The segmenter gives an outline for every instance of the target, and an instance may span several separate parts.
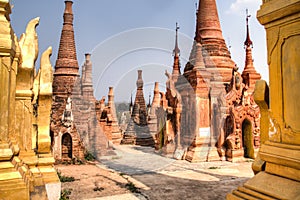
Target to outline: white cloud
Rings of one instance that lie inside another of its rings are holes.
[[[261,1],[259,0],[235,0],[235,2],[231,4],[230,8],[225,12],[228,14],[236,14],[240,15],[245,14],[245,10],[247,9],[251,12],[249,13],[255,14],[252,12],[256,12],[257,9],[258,11],[260,4],[261,6]]]

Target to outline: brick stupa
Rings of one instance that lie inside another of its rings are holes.
[[[138,70],[138,78],[136,82],[137,89],[136,94],[135,100],[133,106],[130,110],[131,110],[131,118],[123,137],[121,144],[135,144],[145,146],[154,146],[154,139],[150,132],[148,125],[148,114],[146,105],[144,97],[143,88],[144,83],[142,77],[142,70]]]
[[[53,91],[52,119],[51,128],[52,148],[55,159],[59,161],[77,159],[83,159],[85,153],[89,152],[98,158],[102,155],[106,154],[108,146],[108,141],[120,143],[121,136],[116,117],[114,106],[112,89],[110,89],[108,108],[98,110],[99,103],[95,98],[93,93],[91,53],[85,53],[85,60],[81,72],[81,78],[79,74],[79,68],[76,53],[76,49],[74,37],[72,1],[65,1],[64,19],[59,48],[54,74]],[[104,107],[106,103],[103,101]],[[114,137],[110,137],[113,133]]]
[[[179,51],[177,37],[176,33],[172,79],[168,74],[166,97],[161,106],[165,113],[158,116],[160,123],[166,121],[166,128],[159,132],[157,138],[171,138],[164,141],[157,139],[156,147],[160,147],[162,150],[167,149],[167,154],[173,153],[175,158],[179,159],[182,158],[192,162],[220,160],[224,155],[218,153],[221,147],[217,142],[221,135],[223,138],[225,130],[224,124],[229,112],[229,101],[232,100],[227,94],[231,91],[233,86],[232,82],[237,68],[235,66],[222,34],[216,2],[215,0],[200,0],[198,9],[196,15],[196,28],[194,40],[188,63],[185,66],[183,75],[180,75]],[[242,86],[240,87],[243,94],[236,96],[236,102],[239,106],[245,97],[248,101],[253,91],[256,80],[260,79],[260,75],[255,71],[252,61],[251,47],[246,44],[246,51],[247,55],[245,68],[240,81],[244,81]],[[250,103],[237,108],[251,111],[251,123],[255,124],[254,128],[257,128],[257,105]],[[256,136],[244,143],[250,144],[255,138],[255,148],[257,148],[259,136],[259,129],[255,129]],[[247,39],[245,43],[250,43],[249,31],[247,34]],[[242,152],[243,145],[240,145],[237,149]],[[226,155],[232,159],[233,153]],[[238,135],[236,138],[241,140],[242,135]],[[228,152],[232,152],[232,149],[228,148]],[[244,91],[248,88],[248,93]],[[230,95],[236,92],[232,91]],[[240,123],[235,126],[241,126]]]
[[[74,86],[79,80],[79,69],[76,52],[76,48],[74,36],[73,20],[74,18],[72,8],[73,1],[65,1],[65,8],[63,16],[63,25],[55,68],[53,84],[53,97],[54,101],[52,107],[52,115],[51,134],[53,146],[53,152],[56,160],[71,159],[74,157],[80,158],[84,158],[84,148],[80,141],[80,136],[73,123],[72,102],[72,96],[75,90]]]
[[[79,76],[79,67],[77,59],[75,42],[74,35],[73,20],[74,18],[72,8],[73,1],[65,1],[65,8],[63,18],[64,20],[61,35],[59,47],[58,54],[55,67],[53,91],[54,95],[58,95],[62,97],[65,97],[72,92],[74,84],[76,80]]]

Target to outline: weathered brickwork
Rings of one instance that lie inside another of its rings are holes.
[[[85,54],[85,61],[82,67],[82,73],[80,77],[79,73],[79,69],[76,52],[76,47],[74,37],[72,1],[65,1],[64,20],[60,41],[59,49],[54,73],[53,92],[53,100],[51,120],[51,127],[52,149],[56,160],[84,159],[85,153],[89,152],[98,157],[105,154],[109,146],[109,141],[120,143],[121,136],[115,112],[113,98],[113,93],[109,97],[108,108],[105,108],[105,112],[112,113],[103,119],[103,110],[98,110],[98,101],[95,100],[92,79],[92,69],[91,54]]]

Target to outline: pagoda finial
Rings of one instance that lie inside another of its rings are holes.
[[[72,7],[73,1],[69,0],[65,0],[65,7],[63,15],[63,25],[61,33],[60,40],[55,68],[55,71],[53,75],[53,95],[62,95],[66,96],[70,94],[78,94],[82,92],[79,91],[79,87],[74,87],[75,83],[78,79],[79,75],[79,67],[77,59],[75,39],[74,32],[73,22],[74,18]],[[83,74],[83,78],[85,76],[85,72],[87,68],[86,67]]]
[[[244,74],[250,70],[252,70],[254,69],[252,55],[252,50],[251,50],[253,43],[250,38],[249,27],[249,18],[252,16],[248,14],[248,9],[246,9],[246,39],[244,43],[244,46],[246,50],[246,52],[245,67],[243,73]]]
[[[244,43],[245,47],[251,47],[249,46],[253,47],[253,43],[250,38],[249,27],[249,18],[252,16],[248,14],[248,9],[246,9],[246,33],[247,31],[246,35],[246,39]]]
[[[178,46],[178,31],[180,28],[178,25],[177,21],[176,23],[176,34],[175,43],[175,47],[173,51],[173,55],[175,56],[178,55],[179,57],[180,53],[180,50]]]
[[[175,47],[173,51],[174,61],[173,65],[173,69],[172,74],[175,82],[176,82],[179,75],[181,74],[180,69],[180,61],[179,57],[180,55],[180,51],[178,43],[178,31],[180,28],[178,25],[177,21],[176,24],[176,34],[175,43]]]
[[[131,94],[131,98],[129,106],[129,110],[131,114],[132,112],[133,105],[132,96],[132,92]]]
[[[255,81],[260,79],[261,77],[259,73],[257,73],[255,69],[253,64],[252,51],[253,43],[250,38],[249,25],[249,18],[252,16],[248,14],[248,9],[246,9],[246,39],[244,43],[245,51],[246,51],[245,66],[243,71],[242,74],[243,81],[244,83],[252,88],[251,90],[254,89],[255,83]]]
[[[148,106],[147,104],[148,110],[151,106],[151,93],[149,91],[149,95]]]
[[[56,69],[55,74],[66,74],[67,68],[71,71],[71,74],[76,75],[78,75],[78,69],[79,69],[76,52],[76,48],[75,41],[73,23],[73,18],[74,18],[72,9],[73,1],[69,0],[65,1],[65,8],[63,16],[63,28],[61,34],[60,42],[58,52],[55,69]],[[72,70],[69,69],[71,68]]]

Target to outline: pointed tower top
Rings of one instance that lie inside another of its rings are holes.
[[[133,103],[132,98],[132,94],[131,92],[131,97],[129,107],[130,114],[132,114]]]
[[[137,86],[136,95],[133,107],[132,113],[132,117],[135,121],[137,124],[141,124],[143,125],[147,124],[146,117],[147,112],[145,98],[144,99],[143,88],[143,83],[142,74],[142,70],[138,70],[138,79],[136,83]]]
[[[177,21],[176,23],[176,32],[175,43],[175,47],[173,51],[173,56],[179,55],[178,56],[180,55],[180,50],[178,44],[178,31],[180,28],[178,25]]]
[[[74,14],[73,13],[72,8],[73,1],[69,0],[66,0],[65,3],[65,9],[64,13]]]
[[[114,96],[114,92],[113,87],[109,87],[109,91],[108,96]]]
[[[177,21],[176,23],[176,30],[175,43],[175,47],[173,51],[174,61],[173,65],[173,69],[172,73],[174,81],[176,82],[178,78],[179,75],[181,74],[180,69],[180,61],[179,57],[180,55],[180,51],[178,43],[178,31],[180,28],[178,25]]]
[[[245,65],[244,69],[242,73],[243,82],[249,87],[249,91],[251,92],[254,90],[255,82],[261,78],[260,74],[256,72],[255,67],[254,69],[252,54],[252,49],[253,43],[250,38],[249,23],[249,19],[251,15],[248,14],[248,8],[246,11],[246,39],[244,43],[244,44],[246,51]]]
[[[252,16],[248,14],[248,9],[246,9],[246,39],[244,43],[245,47],[249,47],[251,46],[252,48],[253,44],[253,43],[250,38],[249,27],[249,18]]]
[[[90,58],[91,58],[91,54],[87,53],[85,55],[85,61],[83,66],[82,67],[82,79],[84,80],[83,85],[90,85],[88,86],[92,87],[92,64]]]
[[[90,61],[91,55],[90,53],[85,53],[85,59],[86,61]]]
[[[111,108],[115,107],[114,106],[114,91],[113,87],[109,87],[108,98],[108,106]]]
[[[198,8],[197,13],[197,19],[196,36],[195,38],[197,42],[205,42],[202,40],[209,39],[223,39],[220,23],[217,9],[216,2],[215,0],[199,0]]]
[[[59,47],[58,54],[56,62],[55,70],[55,74],[65,74],[78,76],[78,70],[79,68],[77,59],[75,41],[74,37],[73,18],[73,13],[72,9],[73,1],[68,0],[66,1],[65,2],[65,8],[63,18],[63,26],[61,34],[60,42]]]
[[[196,66],[196,68],[207,68],[208,71],[212,71],[213,81],[224,82],[230,82],[232,74],[232,70],[235,64],[231,59],[230,53],[226,45],[223,37],[220,23],[218,13],[217,7],[216,0],[199,0],[198,9],[196,13],[196,28],[194,41],[189,60],[184,70],[186,74],[187,73]],[[215,72],[217,68],[218,73]]]
[[[143,83],[142,74],[142,70],[138,70],[138,78],[136,84],[138,89],[143,89]]]
[[[151,93],[149,93],[148,105],[147,106],[148,108],[151,107]]]
[[[253,44],[253,43],[250,38],[249,25],[249,18],[252,16],[248,14],[248,9],[246,9],[246,39],[244,43],[245,48],[246,50],[246,54],[245,65],[242,75],[243,73],[245,77],[245,74],[250,72],[251,71],[255,71],[253,64],[252,52],[251,48]]]
[[[154,91],[154,93],[152,101],[151,110],[151,114],[154,115],[156,114],[156,108],[160,106],[160,95],[159,86],[159,82],[155,82]]]

